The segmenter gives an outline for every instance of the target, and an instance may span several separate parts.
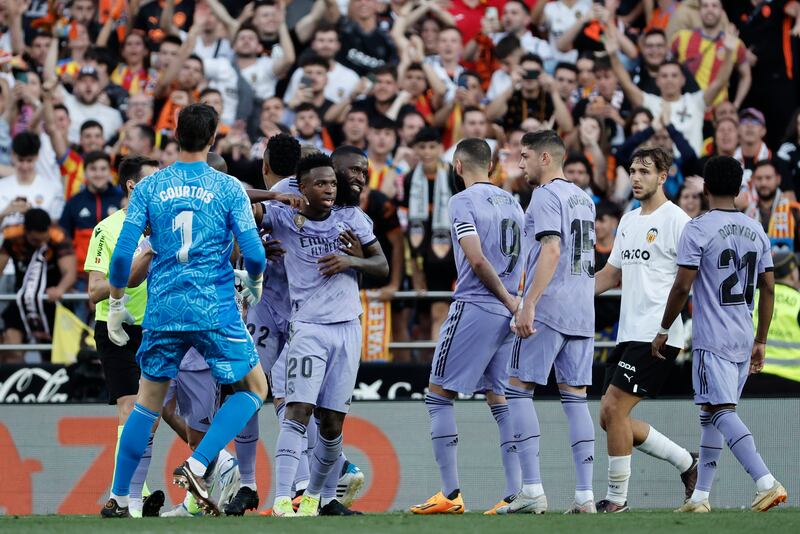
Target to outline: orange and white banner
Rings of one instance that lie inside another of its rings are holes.
[[[391,316],[391,301],[377,301],[377,292],[362,290],[361,295],[362,308],[364,312],[361,319],[362,323],[363,346],[361,360],[365,362],[391,362],[391,355],[389,349],[392,329]]]

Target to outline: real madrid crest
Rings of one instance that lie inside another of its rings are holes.
[[[307,220],[305,216],[298,212],[295,216],[293,220],[296,226],[299,230],[302,230]]]

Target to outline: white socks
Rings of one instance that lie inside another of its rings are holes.
[[[540,483],[536,484],[524,484],[522,487],[522,492],[525,496],[530,497],[537,497],[544,494],[543,485]]]
[[[616,504],[621,506],[625,504],[627,500],[628,486],[631,473],[631,454],[624,456],[609,456],[608,469],[608,486],[606,499]]]
[[[774,486],[776,480],[772,474],[768,473],[757,480],[756,484],[758,492],[761,492],[769,490]]]
[[[193,474],[197,475],[203,478],[208,468],[198,460],[190,456],[187,461],[189,467]]]
[[[592,490],[576,490],[574,499],[577,504],[582,505],[590,501],[594,501],[594,496]]]
[[[124,508],[129,506],[129,497],[128,495],[122,496],[117,495],[112,492],[110,494],[110,498],[115,500],[120,507]]]
[[[691,467],[693,460],[689,452],[675,443],[651,426],[646,440],[635,448],[653,457],[667,461],[675,467],[682,474]],[[609,473],[611,469],[609,463]]]
[[[690,499],[691,502],[695,503],[699,503],[705,501],[709,499],[710,492],[704,491],[699,490],[695,489]]]

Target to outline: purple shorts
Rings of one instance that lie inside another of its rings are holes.
[[[294,321],[290,328],[285,374],[286,400],[287,404],[296,402],[310,404],[337,412],[347,413],[355,386],[362,348],[362,332],[360,320],[356,319],[351,321],[331,324],[314,324]]]
[[[286,362],[288,350],[288,343],[283,346],[283,347],[275,363],[272,367],[268,374],[272,394],[273,398],[286,398]]]
[[[557,383],[577,387],[591,385],[594,344],[594,338],[565,335],[534,319],[535,334],[525,339],[515,337],[510,363],[510,375],[524,382],[546,385],[551,370],[554,366]]]
[[[442,327],[432,363],[429,381],[447,390],[470,395],[476,392],[492,391],[500,396],[504,393],[508,375],[508,364],[514,337],[509,327],[510,317],[487,311],[478,305],[463,301],[456,301],[451,304],[447,318]]]
[[[720,357],[711,352],[697,349],[692,351],[692,379],[694,394],[694,402],[699,405],[706,404],[713,405],[738,404],[744,386],[749,374],[750,360],[742,362],[733,362]]]
[[[175,397],[177,406],[176,413],[183,418],[191,429],[201,432],[207,432],[212,420],[219,406],[219,386],[213,377],[210,369],[196,371],[180,370],[175,379],[170,381],[169,389],[163,405],[167,405]]]
[[[254,307],[249,308],[246,322],[248,331],[253,339],[264,373],[269,373],[286,343],[287,327],[282,321],[276,320],[272,311],[262,301]]]

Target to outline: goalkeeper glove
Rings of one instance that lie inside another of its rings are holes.
[[[238,294],[243,299],[251,306],[257,304],[261,299],[263,284],[263,274],[259,274],[256,278],[251,277],[247,271],[243,270],[234,270],[235,279],[244,287]]]
[[[135,324],[135,319],[125,306],[128,298],[127,295],[120,299],[109,297],[109,310],[107,322],[108,336],[113,343],[119,346],[125,346],[130,338],[123,328],[122,323]]]

